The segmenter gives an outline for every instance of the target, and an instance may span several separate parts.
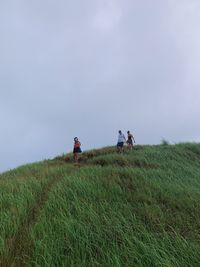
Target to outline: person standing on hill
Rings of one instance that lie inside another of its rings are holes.
[[[118,137],[117,148],[117,152],[121,153],[122,151],[123,153],[123,148],[124,144],[126,141],[126,139],[124,135],[120,129],[118,133],[119,134]]]
[[[133,141],[135,144],[135,141],[134,136],[129,132],[131,131],[127,131],[127,141],[128,147],[131,151],[133,148]]]
[[[77,137],[75,137],[74,140],[74,150],[73,148],[74,160],[77,164],[78,162],[78,154],[82,152],[80,146],[81,148],[81,144]]]

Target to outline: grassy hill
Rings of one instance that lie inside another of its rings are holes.
[[[200,267],[200,144],[180,144],[178,145],[136,146],[133,151],[118,155],[113,147],[104,148],[83,153],[79,167],[73,164],[71,154],[58,157],[53,160],[48,160],[38,163],[23,166],[0,175],[0,266],[5,267],[25,266],[58,267],[70,266],[79,267],[90,267],[94,266],[117,267],[131,266],[136,267]]]

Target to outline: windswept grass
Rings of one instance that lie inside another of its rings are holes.
[[[81,167],[72,166],[72,154],[62,156],[34,165],[26,166],[5,174],[0,179],[1,189],[4,197],[0,199],[3,210],[1,218],[1,247],[2,255],[1,266],[17,266],[42,267],[83,266],[87,267],[100,266],[110,267],[114,266],[153,267],[200,267],[200,144],[180,144],[178,145],[142,146],[136,146],[134,151],[117,154],[113,147],[85,152],[82,156]],[[7,240],[20,233],[20,224],[27,215],[27,210],[35,203],[42,192],[45,192],[45,196],[33,221],[28,220],[29,225],[26,234],[20,242],[28,241],[29,249],[20,250],[18,254],[11,250],[9,254],[5,254]],[[49,187],[49,182],[57,179],[63,177]],[[10,260],[4,261],[7,256]]]

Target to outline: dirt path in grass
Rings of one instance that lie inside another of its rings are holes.
[[[31,207],[30,207],[28,212],[25,218],[22,222],[20,226],[16,235],[12,237],[7,240],[6,245],[6,250],[2,258],[0,258],[0,267],[25,267],[31,258],[32,255],[33,245],[29,237],[29,233],[31,228],[37,221],[41,211],[48,199],[49,193],[54,186],[63,179],[65,175],[71,175],[71,173],[76,172],[80,168],[89,166],[99,165],[103,167],[105,166],[98,162],[93,163],[93,164],[85,162],[81,162],[80,164],[75,164],[73,169],[70,170],[66,173],[63,172],[60,176],[57,176],[56,173],[48,173],[52,176],[49,181],[46,185],[38,195],[35,200],[35,204]],[[59,165],[57,161],[55,164],[47,165],[48,171]],[[61,162],[60,165],[65,165],[65,162]]]
[[[36,223],[40,213],[44,206],[48,198],[49,193],[54,186],[64,178],[65,174],[64,173],[60,176],[54,176],[50,179],[48,183],[38,195],[36,198],[34,206],[30,208],[26,217],[20,226],[16,235],[8,240],[6,246],[6,250],[3,258],[0,259],[0,267],[24,267],[30,259],[31,257],[33,245],[30,239],[28,239],[29,235],[29,231],[32,226]],[[71,170],[67,175],[71,174]]]

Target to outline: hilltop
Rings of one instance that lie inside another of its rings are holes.
[[[0,266],[5,267],[25,266],[58,267],[79,266],[90,267],[94,266],[117,267],[196,267],[200,266],[200,144],[193,144],[187,143],[175,145],[138,146],[132,151],[127,151],[123,154],[117,154],[115,147],[110,147],[89,151],[82,154],[79,167],[74,165],[72,159],[72,154],[59,156],[52,160],[26,165],[0,175],[0,203],[1,207],[0,222]]]

